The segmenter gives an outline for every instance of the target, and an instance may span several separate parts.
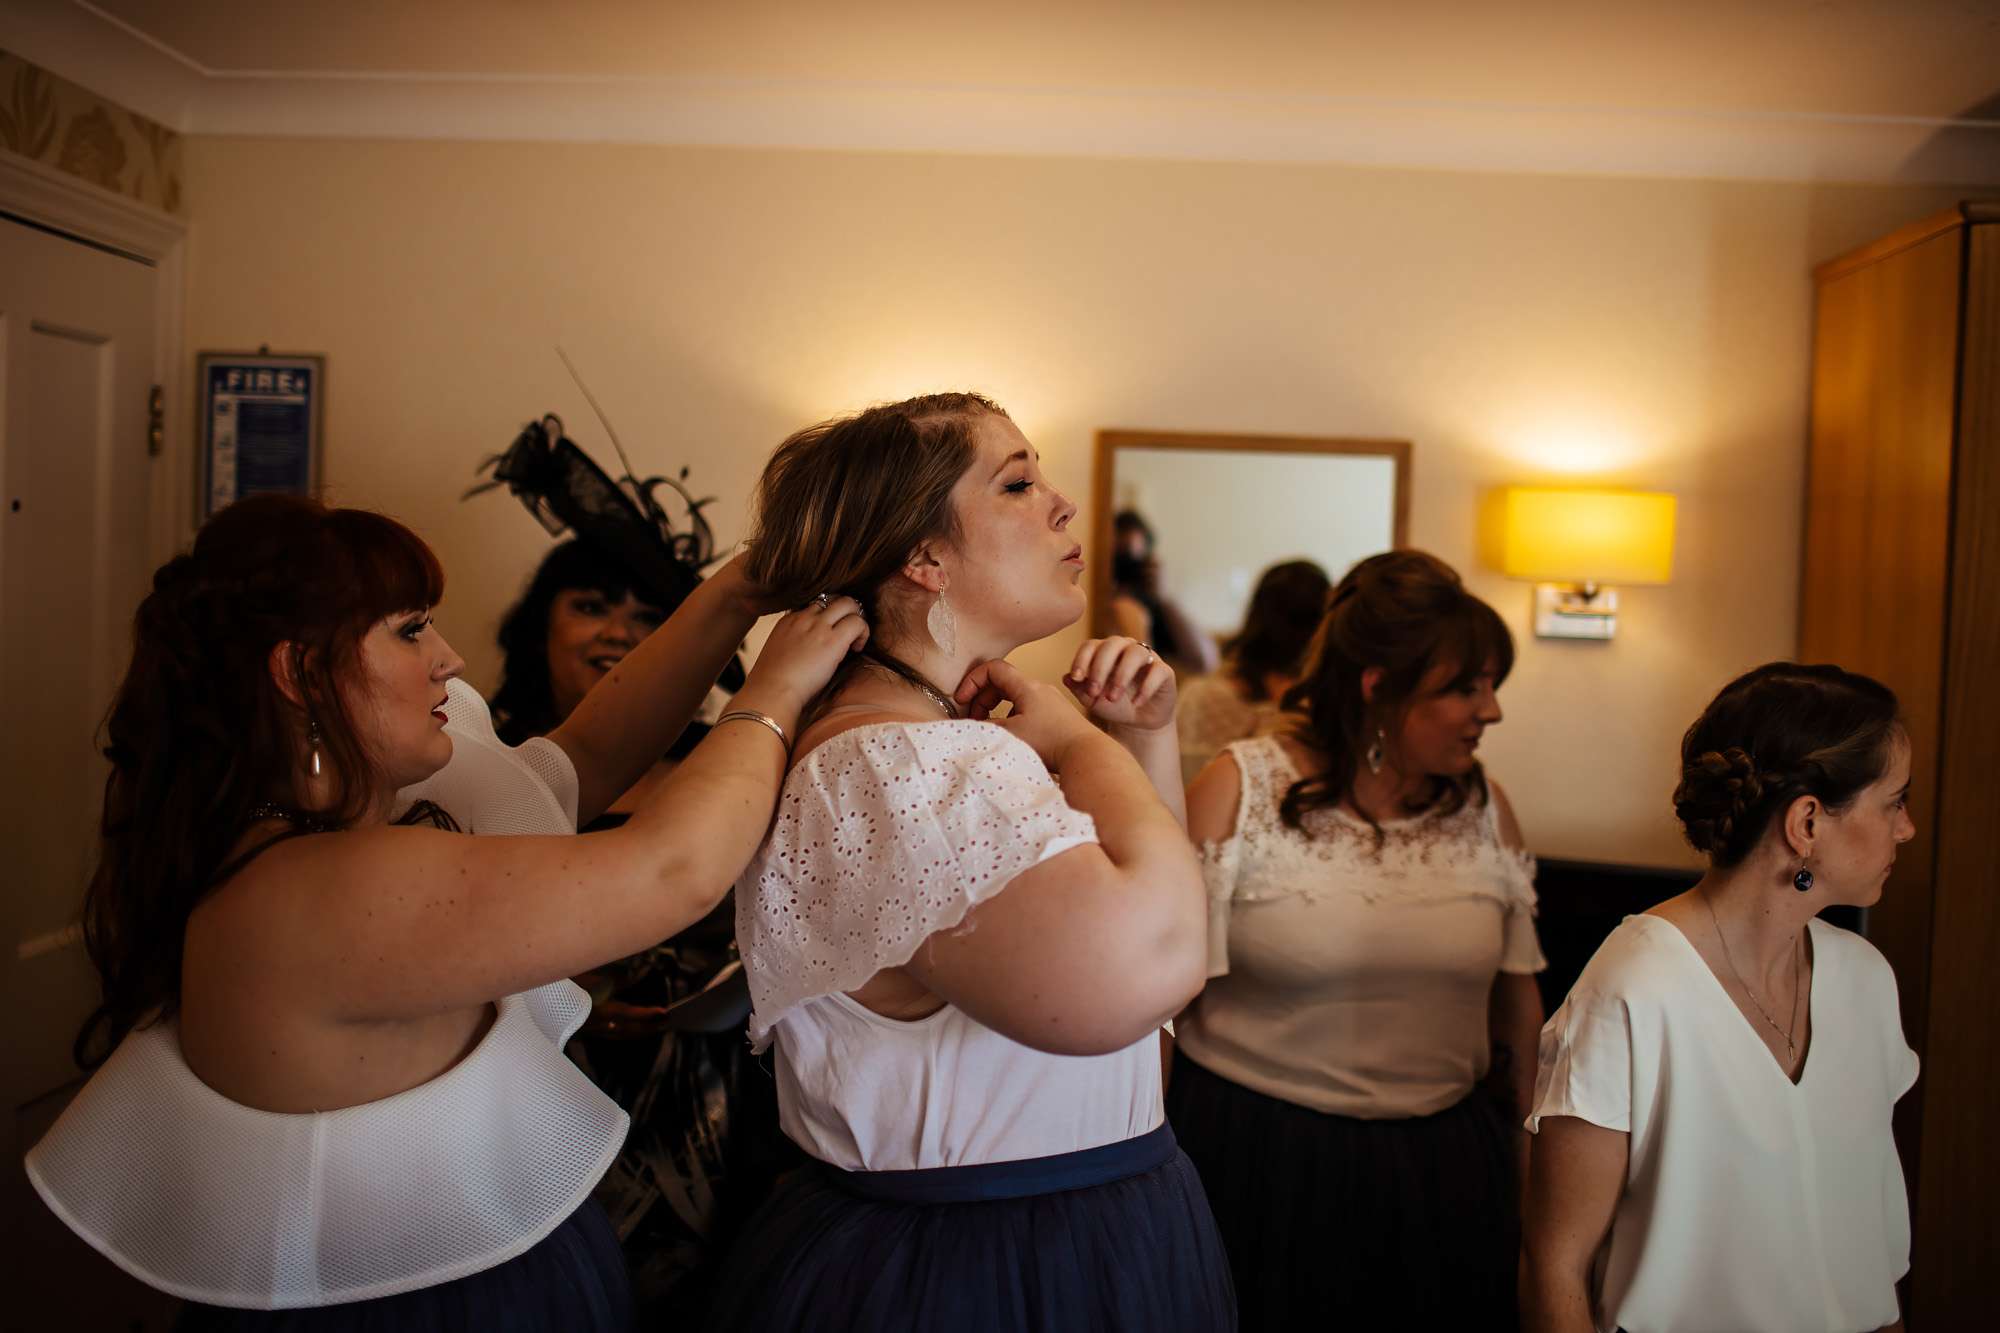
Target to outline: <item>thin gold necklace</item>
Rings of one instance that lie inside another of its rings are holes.
[[[1725,935],[1722,931],[1708,893],[1701,893],[1701,897],[1707,909],[1731,972],[1767,1023],[1784,1038],[1787,1047],[1788,1061],[1797,1059],[1794,1035],[1797,1026],[1799,993],[1800,940],[1795,937],[1793,955],[1794,1000],[1790,1017],[1791,1029],[1780,1028],[1753,989],[1749,987],[1733,960]]]

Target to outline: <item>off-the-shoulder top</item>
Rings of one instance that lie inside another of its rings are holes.
[[[897,1170],[1016,1160],[1097,1147],[1151,1131],[1163,1121],[1157,1040],[1150,1035],[1121,1052],[1099,1057],[1054,1056],[1019,1044],[950,1007],[910,1023],[874,1014],[849,996],[883,968],[901,966],[936,931],[972,928],[967,914],[1040,862],[1097,840],[1094,821],[1070,804],[1030,747],[991,722],[865,725],[837,735],[809,753],[786,779],[772,832],[736,886],[738,938],[753,998],[750,1037],[759,1050],[775,1042],[782,1123],[788,1135],[816,1157],[849,1170]]]
[[[382,1100],[320,1113],[284,1114],[242,1106],[210,1088],[186,1065],[175,1022],[160,1022],[129,1034],[27,1157],[28,1174],[41,1196],[66,1224],[125,1271],[158,1290],[211,1305],[275,1310],[354,1302],[440,1284],[502,1263],[530,1249],[583,1203],[624,1142],[628,1119],[561,1051],[590,1008],[582,989],[561,981],[499,1000],[494,1023],[464,1059],[434,1079]],[[404,797],[427,796],[482,833],[574,833],[577,779],[562,749],[546,742],[516,751],[495,739],[486,705],[472,689],[453,681],[447,711],[454,755],[443,771]]]

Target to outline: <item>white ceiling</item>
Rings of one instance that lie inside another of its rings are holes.
[[[3,0],[0,43],[192,132],[556,139],[1015,152],[1064,152],[1789,178],[2000,183],[2000,0],[1071,0],[848,0],[743,0],[735,4],[594,0]]]

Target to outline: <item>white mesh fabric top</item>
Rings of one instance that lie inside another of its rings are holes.
[[[453,757],[437,774],[400,792],[403,805],[427,798],[451,814],[465,831],[473,833],[536,834],[575,833],[579,783],[572,762],[556,743],[545,737],[532,738],[519,747],[509,747],[496,736],[488,706],[478,693],[459,678],[447,682],[446,729],[453,739]]]
[[[40,1195],[66,1224],[133,1277],[179,1297],[229,1307],[275,1309],[351,1302],[432,1286],[498,1265],[534,1246],[586,1199],[623,1144],[628,1117],[561,1053],[589,1010],[588,997],[567,980],[499,1000],[495,1021],[471,1052],[438,1078],[377,1102],[317,1114],[280,1114],[241,1106],[204,1085],[182,1058],[176,1023],[163,1022],[128,1035],[27,1158],[28,1173]],[[498,744],[478,694],[453,681],[449,710],[454,758],[423,790],[466,825],[488,833],[565,833],[574,831],[576,778],[560,748],[545,744],[530,755]]]
[[[1455,1104],[1486,1074],[1490,1060],[1488,997],[1496,972],[1532,973],[1546,966],[1534,930],[1533,858],[1501,842],[1495,803],[1474,796],[1456,812],[1386,822],[1381,838],[1361,819],[1335,807],[1308,812],[1301,831],[1283,825],[1279,803],[1299,774],[1275,736],[1229,744],[1241,778],[1236,829],[1201,851],[1210,898],[1210,983],[1176,1025],[1176,1040],[1191,1060],[1246,1087],[1324,1112],[1374,1120],[1429,1115]]]
[[[736,886],[738,935],[754,1004],[749,1033],[759,1051],[776,1039],[781,1121],[788,1135],[820,1160],[855,1171],[913,1169],[1041,1157],[1120,1141],[1155,1129],[1163,1120],[1157,1039],[1149,1035],[1126,1050],[1102,1057],[1054,1056],[1015,1043],[949,1006],[913,1023],[878,1016],[847,996],[883,968],[901,966],[933,932],[959,927],[975,905],[1000,893],[1015,876],[1049,858],[1097,840],[1093,820],[1070,805],[1030,747],[989,722],[866,725],[839,734],[812,751],[787,777],[771,834]]]

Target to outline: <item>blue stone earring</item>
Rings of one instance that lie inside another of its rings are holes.
[[[1793,878],[1794,888],[1801,893],[1810,892],[1814,886],[1814,876],[1803,864]]]

